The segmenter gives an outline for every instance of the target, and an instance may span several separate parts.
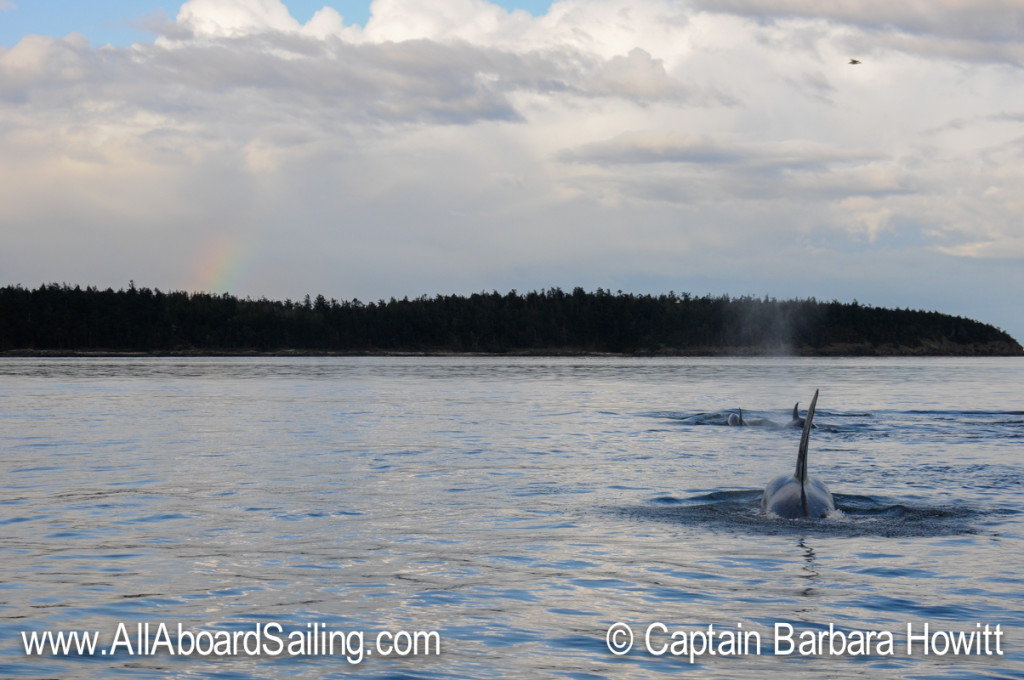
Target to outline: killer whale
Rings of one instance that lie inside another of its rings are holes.
[[[762,508],[767,512],[787,519],[804,518],[821,518],[835,510],[834,498],[824,483],[808,474],[807,469],[807,456],[810,433],[818,394],[816,389],[804,420],[795,473],[778,476],[767,484],[762,499]]]
[[[792,413],[791,421],[785,426],[791,428],[802,429],[805,424],[805,418],[800,417],[798,407],[800,402],[796,402],[794,406]]]

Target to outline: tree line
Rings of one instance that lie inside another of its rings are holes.
[[[936,312],[890,309],[833,301],[677,294],[644,295],[577,288],[569,292],[554,288],[522,294],[516,291],[395,299],[364,303],[356,299],[340,302],[320,295],[300,301],[239,298],[226,294],[170,292],[136,286],[133,282],[124,290],[49,284],[30,290],[17,285],[0,288],[0,351],[71,351],[228,353],[293,351],[352,353],[397,352],[693,354],[746,353],[853,354],[1024,354],[1020,344],[1006,333],[982,322]]]

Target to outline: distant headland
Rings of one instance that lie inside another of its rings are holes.
[[[522,294],[515,291],[383,300],[372,302],[330,300],[321,295],[300,301],[239,298],[226,294],[171,292],[136,287],[134,282],[125,290],[50,284],[32,290],[17,286],[0,287],[0,352],[8,355],[121,354],[239,355],[252,354],[499,354],[554,355],[600,354],[666,356],[773,355],[824,356],[1024,356],[1024,348],[1006,332],[978,321],[937,312],[890,309],[837,301],[797,300],[680,294],[640,295],[619,292],[549,289]]]

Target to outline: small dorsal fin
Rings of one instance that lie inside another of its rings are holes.
[[[804,424],[798,452],[798,459],[794,476],[801,483],[801,501],[805,517],[807,514],[805,486],[807,478],[807,457],[810,433],[818,395],[817,388],[808,409]]]
[[[799,419],[799,413],[798,408],[799,402],[797,402],[794,406],[792,417],[794,419]]]

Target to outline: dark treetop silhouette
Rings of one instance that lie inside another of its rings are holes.
[[[747,354],[862,355],[1023,355],[1024,350],[1009,334],[984,323],[934,312],[887,309],[851,303],[745,297],[698,297],[687,294],[636,295],[619,292],[550,289],[522,294],[515,291],[383,300],[371,303],[330,300],[321,295],[300,302],[242,299],[226,294],[171,292],[136,287],[134,281],[126,291],[51,284],[32,290],[17,286],[0,287],[0,352],[55,352],[234,353],[295,351],[317,353],[431,352],[528,353],[610,353],[684,355]]]

